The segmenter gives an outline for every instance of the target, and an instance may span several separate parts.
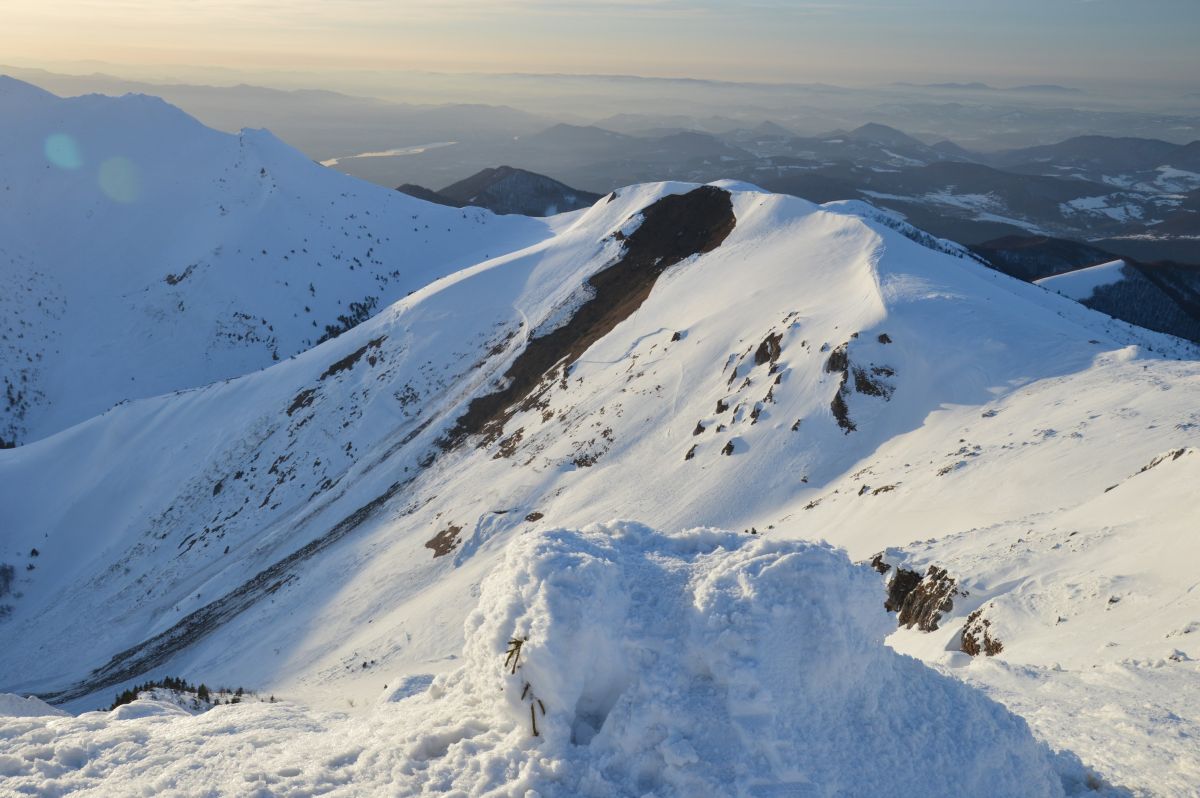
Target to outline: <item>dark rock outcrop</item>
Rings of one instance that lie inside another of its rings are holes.
[[[983,607],[969,614],[962,632],[960,647],[962,651],[973,657],[982,653],[988,656],[995,656],[1003,651],[1003,643],[992,634],[991,621],[983,616]]]
[[[947,573],[946,569],[930,565],[923,577],[918,571],[897,567],[887,583],[887,594],[884,604],[886,612],[896,612],[898,624],[910,628],[915,626],[922,631],[935,631],[943,614],[953,609],[953,596],[966,594],[958,590],[956,580]],[[873,557],[870,564],[879,574],[887,574],[893,571],[893,567],[883,559],[884,555],[880,553]]]
[[[440,531],[432,538],[423,545],[434,551],[434,559],[450,553],[457,547],[461,526],[451,525],[445,529]]]
[[[500,438],[505,422],[518,410],[531,408],[555,382],[553,373],[566,370],[591,346],[637,310],[647,298],[661,273],[686,258],[717,249],[737,224],[729,192],[706,185],[687,193],[664,197],[642,210],[642,223],[624,239],[621,259],[587,279],[593,296],[581,305],[568,322],[541,336],[531,339],[503,376],[504,389],[475,398],[439,443],[443,450],[451,449],[471,435],[483,434],[482,446]]]

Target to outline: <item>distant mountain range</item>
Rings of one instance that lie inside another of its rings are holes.
[[[898,82],[891,85],[902,87],[921,89],[934,89],[971,92],[999,92],[1061,94],[1084,94],[1083,90],[1076,88],[1053,84],[1038,84],[1022,85],[1005,88],[998,88],[982,82],[975,82],[959,83],[955,82],[937,83],[923,83]]]
[[[429,104],[404,104],[322,90],[284,90],[248,85],[221,86],[140,82],[103,74],[77,76],[0,66],[0,74],[10,74],[62,95],[93,93],[116,95],[135,93],[159,97],[186,110],[206,125],[233,133],[245,128],[266,128],[318,161],[445,141],[477,142],[532,133],[547,127],[553,120],[502,105],[453,103]]]
[[[631,183],[665,179],[700,181],[731,177],[812,200],[865,199],[898,212],[933,233],[972,245],[1010,236],[1044,236],[1090,242],[1105,251],[1143,261],[1200,262],[1200,142],[1177,144],[1156,140],[1081,136],[1051,145],[987,153],[973,151],[944,140],[930,144],[891,126],[875,123],[815,136],[800,136],[773,122],[718,133],[668,128],[631,134],[589,126],[558,124],[537,133],[482,147],[463,143],[400,157],[362,160],[344,167],[355,174],[396,177],[392,184],[448,184],[500,162],[535,173],[548,175],[582,191],[601,194]]]

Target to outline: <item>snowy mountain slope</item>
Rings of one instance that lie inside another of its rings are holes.
[[[1147,265],[1115,260],[1034,281],[1038,285],[1074,299],[1091,308],[1151,329],[1172,334],[1194,341],[1200,341],[1200,306],[1196,303],[1200,295],[1200,270],[1176,264],[1159,264]]]
[[[1155,773],[1151,793],[1188,795],[1200,778],[1200,759],[1192,742],[1200,732],[1200,705],[1194,688],[1200,673],[1194,637],[1200,630],[1195,593],[1195,512],[1190,511],[1200,470],[1200,449],[1189,447],[1166,451],[1104,492],[1041,514],[1010,519],[910,547],[910,563],[922,567],[934,558],[969,586],[970,596],[956,598],[954,621],[979,611],[991,634],[1005,646],[1002,655],[964,665],[964,655],[946,653],[957,649],[959,625],[950,623],[927,635],[904,629],[892,638],[897,649],[934,661],[986,689],[1027,718],[1036,730],[1070,748],[1095,749],[1091,763],[1118,783],[1139,784],[1141,773]]]
[[[546,224],[528,219],[498,219],[481,210],[432,207],[319,167],[263,130],[231,135],[209,130],[171,105],[147,96],[60,98],[0,76],[0,281],[12,288],[0,298],[0,391],[0,440],[25,444],[87,419],[118,402],[206,384],[255,370],[299,352],[444,274],[547,236]]]
[[[670,533],[700,525],[784,539],[828,539],[860,560],[888,547],[890,562],[950,567],[968,594],[1014,608],[1039,589],[1081,619],[1079,635],[1098,634],[1102,618],[1070,592],[1076,562],[1059,554],[1030,566],[980,555],[1034,532],[1049,540],[1063,514],[1086,505],[1160,454],[1200,444],[1200,364],[1191,345],[1112,321],[1062,297],[989,270],[964,253],[860,202],[820,206],[738,185],[657,184],[623,189],[587,210],[549,221],[547,237],[434,282],[334,340],[259,372],[199,389],[130,402],[52,437],[0,454],[0,502],[11,520],[2,559],[14,567],[8,615],[0,624],[0,690],[44,693],[74,710],[95,708],[117,689],[153,674],[245,685],[329,707],[456,670],[466,642],[463,623],[480,601],[480,584],[515,545],[549,529],[583,527],[599,519],[636,517]],[[1190,777],[1186,736],[1166,737],[1153,717],[1135,727],[1079,729],[1065,691],[1037,703],[1034,677],[986,681],[998,660],[946,658],[944,640],[965,625],[974,598],[945,611],[941,629],[912,643],[930,661],[982,685],[1034,718],[1039,733],[1130,786],[1171,794]],[[1185,574],[1171,563],[1106,559],[1128,587],[1175,603],[1122,653],[1158,662],[1157,626],[1200,613]],[[1015,609],[1019,624],[997,614],[996,631],[1029,674],[1047,675],[1061,658],[1048,633]],[[1082,647],[1077,660],[1059,665],[1128,717],[1146,717],[1118,674],[1099,675]],[[1135,671],[1161,696],[1187,678],[1173,665]],[[1189,729],[1200,713],[1185,695],[1164,704]],[[1111,758],[1122,745],[1166,751],[1163,758]],[[1157,540],[1163,530],[1151,518],[1130,521],[1140,539]],[[1189,519],[1188,504],[1173,493],[1160,511]],[[1194,541],[1176,536],[1175,563],[1194,550]]]
[[[1115,260],[1033,281],[1037,284],[1077,301],[1089,300],[1098,289],[1120,281],[1124,278],[1122,271],[1125,266],[1124,260]]]

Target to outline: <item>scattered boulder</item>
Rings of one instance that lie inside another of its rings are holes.
[[[774,364],[778,359],[781,353],[781,347],[782,333],[776,332],[768,335],[766,339],[759,345],[754,354],[754,360],[756,365],[761,365],[769,363]]]
[[[896,612],[898,624],[910,628],[915,626],[922,631],[935,631],[943,614],[953,609],[953,596],[958,593],[956,580],[944,569],[930,564],[924,576],[913,570],[897,567],[887,583],[887,594],[884,604],[886,612]],[[870,564],[879,574],[887,574],[893,570],[880,553],[873,557]]]
[[[970,614],[961,633],[960,649],[972,657],[977,656],[982,653],[989,657],[1001,653],[1004,649],[1001,641],[992,635],[991,621],[983,616],[983,608],[979,608]]]
[[[956,592],[956,580],[948,575],[945,569],[930,565],[925,575],[913,589],[908,593],[898,611],[898,624],[911,628],[915,626],[922,631],[935,631],[943,614],[953,609],[953,597]]]

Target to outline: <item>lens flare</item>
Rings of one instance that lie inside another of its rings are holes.
[[[123,156],[118,156],[107,159],[101,163],[99,170],[99,184],[102,191],[112,200],[122,203],[133,203],[139,198],[141,191],[141,184],[139,171],[136,165],[129,159]]]
[[[64,133],[57,133],[48,137],[44,144],[44,154],[48,161],[57,168],[68,170],[75,170],[80,168],[84,163],[81,151],[77,142],[72,136]]]

